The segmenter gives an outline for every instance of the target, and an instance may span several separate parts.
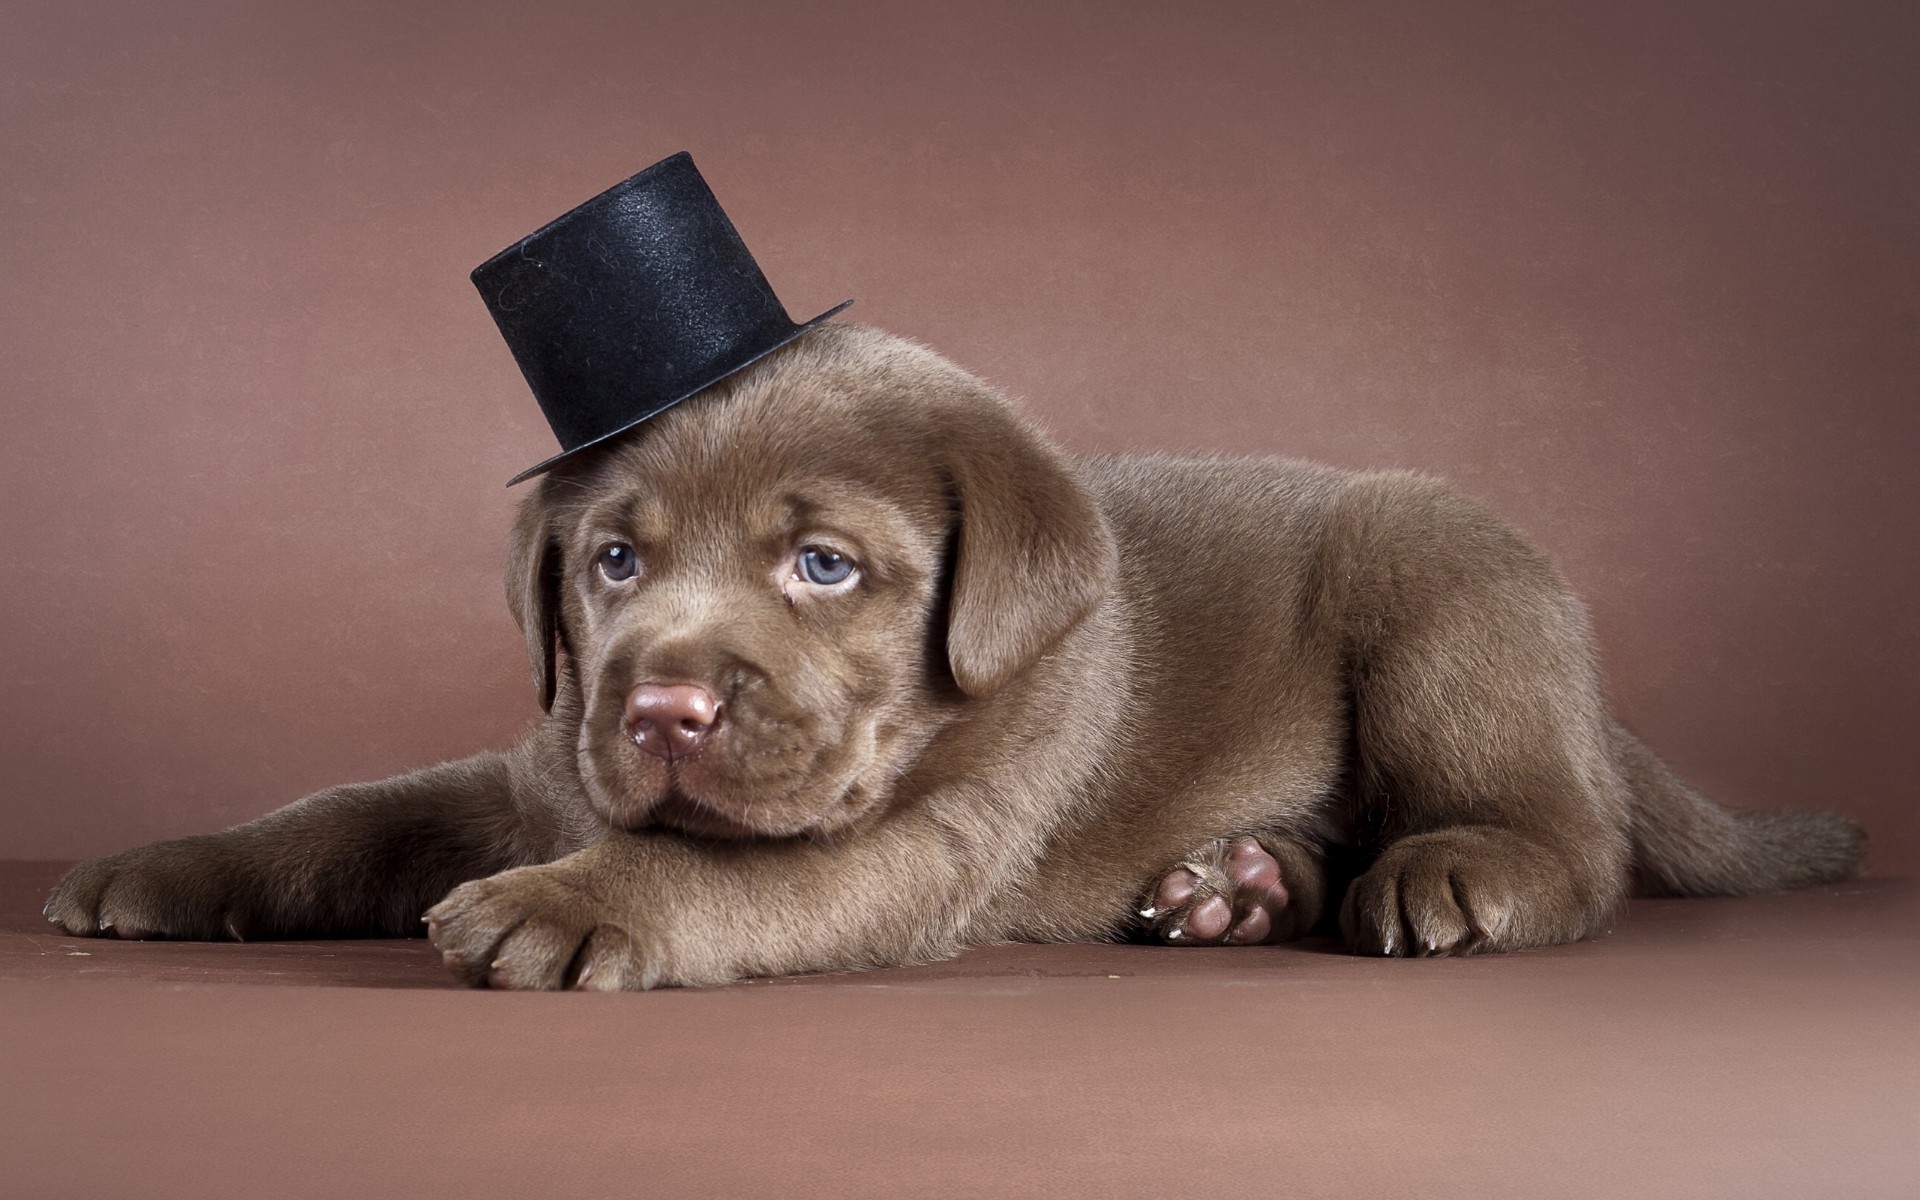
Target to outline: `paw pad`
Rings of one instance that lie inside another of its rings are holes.
[[[1160,878],[1139,914],[1156,936],[1171,944],[1211,945],[1216,944],[1243,945],[1272,940],[1281,929],[1289,900],[1278,860],[1254,837],[1218,841]]]

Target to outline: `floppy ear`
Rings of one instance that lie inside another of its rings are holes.
[[[550,524],[550,489],[545,479],[535,492],[522,502],[511,533],[506,578],[507,601],[515,619],[521,627],[536,689],[543,710],[551,711],[556,695],[556,645],[558,638],[559,555]]]
[[[954,487],[958,516],[947,633],[947,654],[952,675],[964,693],[977,697],[990,695],[1026,669],[1085,618],[1110,587],[1118,565],[1113,536],[1094,501],[1060,452],[997,397],[991,404],[967,405],[942,424],[940,457]]]

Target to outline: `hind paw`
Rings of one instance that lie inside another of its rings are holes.
[[[1246,945],[1282,941],[1301,935],[1316,919],[1320,886],[1317,866],[1302,850],[1284,843],[1265,843],[1253,837],[1215,840],[1160,878],[1148,894],[1139,913],[1152,936],[1171,945]]]

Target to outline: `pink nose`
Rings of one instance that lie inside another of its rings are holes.
[[[671,761],[691,756],[698,751],[718,720],[720,706],[705,689],[696,685],[643,683],[632,690],[625,703],[625,723],[629,735],[644,752]]]

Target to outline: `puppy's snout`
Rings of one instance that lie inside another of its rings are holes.
[[[698,751],[719,720],[721,706],[706,689],[697,685],[644,683],[633,689],[625,703],[625,725],[629,736],[645,753],[671,761],[688,757]]]

